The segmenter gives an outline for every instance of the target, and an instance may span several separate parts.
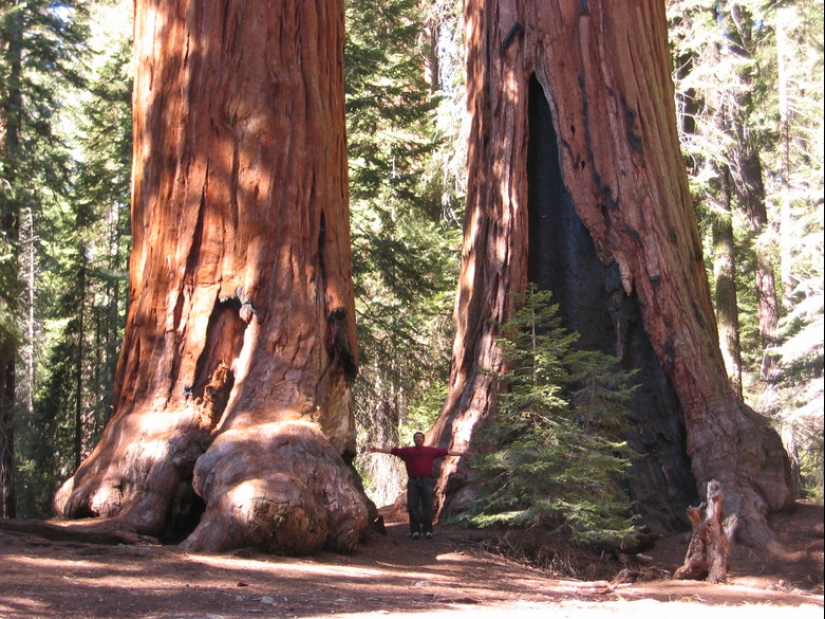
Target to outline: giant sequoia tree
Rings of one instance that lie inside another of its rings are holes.
[[[116,381],[115,412],[95,450],[56,494],[57,513],[66,518],[100,516],[120,527],[184,540],[189,549],[215,550],[252,544],[276,552],[302,553],[324,547],[347,552],[354,546],[368,524],[368,504],[347,460],[356,452],[350,390],[357,368],[348,220],[343,79],[343,9],[341,0],[251,3],[228,0],[138,0],[135,5],[134,147],[132,209],[134,244],[130,267],[131,301]]]
[[[465,10],[470,114],[469,185],[454,348],[448,398],[430,437],[435,442],[465,444],[492,409],[503,359],[495,327],[513,313],[511,293],[523,291],[528,280],[553,291],[569,329],[580,331],[582,345],[613,353],[628,367],[638,368],[642,384],[635,401],[633,444],[643,457],[634,462],[631,490],[647,523],[655,530],[678,528],[687,505],[697,498],[697,489],[714,477],[722,484],[733,509],[741,514],[743,539],[754,545],[769,545],[773,540],[765,518],[770,510],[787,507],[791,501],[788,461],[778,436],[737,398],[728,381],[719,348],[704,263],[676,129],[664,2],[656,0],[566,2],[562,1],[468,0]],[[456,461],[445,462],[438,486],[443,510],[461,503],[464,475]]]

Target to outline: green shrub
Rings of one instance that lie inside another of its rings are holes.
[[[630,463],[631,448],[620,438],[628,412],[624,404],[633,394],[633,373],[620,370],[618,360],[600,352],[576,350],[578,334],[565,331],[557,314],[557,306],[550,303],[550,293],[531,289],[517,301],[521,308],[511,320],[503,325],[501,342],[504,352],[505,370],[500,377],[502,387],[491,423],[478,433],[473,464],[481,492],[459,519],[476,526],[499,524],[523,528],[540,527],[552,531],[568,530],[573,541],[598,541],[604,539],[624,539],[638,531],[629,513],[631,504],[621,482]]]

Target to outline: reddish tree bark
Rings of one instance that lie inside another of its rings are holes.
[[[545,192],[555,193],[548,201],[556,210],[571,206],[571,217],[582,228],[606,276],[615,274],[617,285],[603,287],[604,314],[613,317],[614,355],[633,360],[627,341],[635,333],[620,321],[633,315],[620,308],[638,307],[637,330],[643,330],[675,399],[673,406],[658,404],[634,431],[642,433],[659,418],[671,416],[684,431],[684,443],[672,442],[688,458],[693,477],[692,497],[713,477],[726,488],[727,498],[739,516],[745,542],[765,546],[774,540],[766,521],[767,511],[791,505],[789,462],[778,436],[736,397],[728,381],[719,348],[708,283],[677,133],[664,3],[657,0],[562,2],[499,0],[467,0],[465,12],[468,53],[468,103],[472,121],[469,149],[469,182],[455,340],[448,396],[440,417],[429,434],[430,442],[462,448],[491,411],[497,387],[494,373],[503,363],[495,326],[511,314],[510,293],[524,291],[531,262],[567,239],[562,235],[542,247],[530,231],[540,223],[530,218],[531,200]],[[437,489],[443,510],[462,502],[467,488],[457,460],[445,460]],[[650,475],[665,498],[673,489],[666,467],[679,453],[663,457],[652,454],[637,466],[635,476]],[[536,141],[548,143],[548,156],[558,159],[557,178],[538,164],[530,164],[528,154]],[[528,109],[532,82],[552,125],[533,124],[534,109]],[[563,256],[551,269],[575,271],[576,256]]]
[[[369,504],[348,461],[356,452],[350,388],[357,368],[348,212],[343,81],[343,8],[341,0],[251,3],[228,0],[137,0],[135,23],[134,159],[132,209],[134,244],[130,267],[131,301],[116,382],[116,411],[95,450],[57,494],[55,504],[61,517],[115,517],[125,529],[171,537],[186,535],[199,523],[183,545],[194,550],[219,550],[251,544],[276,552],[304,553],[323,547],[350,551],[368,525]]]
[[[706,578],[713,584],[727,582],[730,552],[738,522],[735,514],[725,514],[724,510],[723,489],[714,479],[707,483],[707,498],[699,508],[688,508],[688,515],[693,531],[683,564],[675,571],[673,578],[679,580],[700,580]]]

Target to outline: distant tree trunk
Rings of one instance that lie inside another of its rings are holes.
[[[470,442],[477,425],[487,419],[494,401],[502,356],[496,327],[512,313],[511,293],[524,291],[528,278],[553,291],[567,326],[581,332],[584,346],[609,348],[627,366],[641,368],[642,395],[635,405],[633,443],[648,455],[634,463],[632,490],[646,521],[661,529],[686,524],[683,511],[709,479],[718,479],[743,523],[742,534],[746,542],[760,547],[774,542],[765,514],[791,505],[789,462],[776,432],[736,397],[728,381],[719,347],[708,283],[677,133],[664,3],[654,0],[567,2],[553,1],[467,0],[465,14],[468,55],[468,103],[472,121],[469,152],[469,181],[455,339],[448,396],[438,421],[428,434],[430,442],[461,447]],[[457,459],[445,459],[437,488],[443,511],[461,503],[470,491]]]
[[[778,366],[777,360],[768,351],[777,345],[777,333],[779,314],[773,261],[766,238],[768,230],[768,220],[762,164],[758,145],[754,138],[749,116],[754,107],[752,99],[753,83],[753,65],[747,62],[735,75],[740,82],[731,94],[731,101],[727,105],[734,142],[730,158],[735,190],[738,202],[748,220],[756,259],[755,278],[755,288],[760,338],[763,350],[762,379],[774,379]],[[726,20],[719,25],[726,30],[725,40],[731,52],[753,61],[752,29],[755,19],[745,6],[731,3],[718,14]]]
[[[16,10],[18,2],[12,1],[4,18],[9,22],[0,39],[0,51],[6,64],[6,84],[0,89],[4,99],[0,102],[0,211],[0,267],[0,282],[4,289],[0,293],[0,310],[4,315],[0,330],[0,518],[13,518],[16,514],[15,507],[16,499],[14,469],[14,411],[17,404],[16,386],[17,362],[19,354],[19,336],[16,322],[21,288],[19,262],[19,247],[21,210],[19,198],[20,186],[19,171],[20,127],[23,104],[21,86],[23,53],[20,38],[23,29],[21,12]]]
[[[368,525],[370,505],[350,464],[356,450],[350,388],[357,368],[349,234],[343,82],[343,8],[341,0],[251,3],[233,1],[137,0],[135,20],[136,57],[132,215],[131,301],[116,382],[115,411],[97,447],[55,496],[57,512],[67,518],[98,516],[117,519],[123,528],[185,541],[187,549],[218,551],[247,545],[295,555],[320,549],[351,551]]]
[[[33,415],[34,407],[35,377],[35,362],[37,355],[36,331],[37,321],[35,310],[35,296],[38,272],[38,266],[36,258],[36,235],[34,215],[32,209],[28,208],[23,219],[25,239],[21,244],[21,250],[24,246],[26,268],[25,272],[26,292],[27,296],[25,325],[26,341],[26,350],[22,356],[26,371],[26,381],[23,394],[17,393],[16,398],[24,402],[27,415]]]
[[[10,342],[0,341],[0,518],[14,518],[16,514],[15,509],[14,455],[13,407],[15,402],[15,350]]]
[[[790,49],[788,30],[789,24],[793,18],[791,9],[787,7],[776,8],[776,41],[779,123],[779,146],[781,166],[781,192],[780,225],[779,230],[782,291],[783,303],[787,310],[792,307],[792,293],[795,287],[792,274],[792,248],[793,240],[791,232],[792,226],[790,196],[790,144],[789,133],[790,113],[788,89],[789,83],[788,57]]]
[[[425,46],[425,78],[430,88],[430,92],[434,94],[440,90],[441,86],[441,74],[438,47],[442,24],[439,16],[431,14],[427,20],[422,34],[426,41]]]
[[[720,200],[712,217],[713,260],[716,317],[720,336],[720,347],[732,386],[740,398],[742,397],[742,371],[737,299],[733,226],[731,218],[731,182],[729,168],[725,165],[719,165],[716,170],[720,181]]]
[[[765,190],[762,175],[762,165],[757,148],[750,143],[744,127],[740,127],[739,136],[740,142],[735,149],[733,155],[736,162],[734,180],[738,201],[748,220],[756,259],[755,278],[755,288],[760,339],[764,353],[761,373],[763,379],[773,379],[778,368],[778,361],[770,355],[769,350],[777,345],[777,333],[779,314],[773,260],[765,240],[768,224]]]
[[[78,289],[79,305],[77,309],[77,321],[78,325],[75,368],[74,405],[74,467],[78,468],[81,463],[83,448],[84,425],[83,420],[83,386],[84,382],[83,367],[84,343],[86,338],[84,317],[85,307],[87,259],[85,245],[81,244],[79,255]]]

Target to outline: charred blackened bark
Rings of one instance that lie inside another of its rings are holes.
[[[578,345],[585,350],[598,350],[619,358],[624,368],[637,370],[638,387],[630,404],[632,433],[626,437],[639,457],[634,460],[630,478],[630,490],[638,512],[651,530],[659,533],[680,528],[686,524],[684,510],[696,497],[696,483],[684,450],[686,437],[678,398],[645,332],[636,294],[626,295],[622,288],[620,273],[615,263],[604,265],[599,259],[590,234],[581,221],[562,177],[558,141],[550,108],[539,81],[533,76],[530,81],[529,116],[530,141],[527,160],[529,237],[528,280],[543,290],[551,290],[567,328],[580,334]]]

